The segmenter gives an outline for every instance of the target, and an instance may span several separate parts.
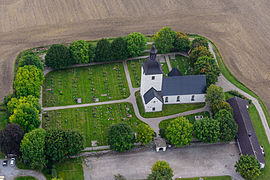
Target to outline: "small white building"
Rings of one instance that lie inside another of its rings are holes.
[[[145,112],[151,112],[162,111],[163,104],[173,104],[196,103],[205,102],[206,86],[206,75],[196,75],[182,76],[181,72],[178,69],[174,68],[169,72],[168,77],[164,77],[160,62],[156,60],[156,55],[157,51],[154,45],[153,45],[150,52],[150,55],[142,65],[141,78],[141,87],[140,91],[145,110]]]

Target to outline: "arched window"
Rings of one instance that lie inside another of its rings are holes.
[[[168,97],[165,97],[165,102],[168,102]]]
[[[155,76],[152,76],[152,80],[155,80]]]
[[[195,95],[192,95],[191,100],[192,101],[196,100],[195,99]]]
[[[180,102],[180,96],[177,96],[177,102]]]

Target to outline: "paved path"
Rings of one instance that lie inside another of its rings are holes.
[[[169,57],[168,55],[165,55],[166,62],[169,70],[170,72],[172,69]]]
[[[266,136],[267,134],[268,141],[270,144],[270,131],[269,126],[266,119],[265,115],[260,104],[257,99],[240,89],[233,84],[229,81],[221,74],[218,79],[218,82],[216,84],[217,86],[221,86],[223,88],[224,92],[232,90],[235,90],[242,94],[248,98],[252,100],[252,102],[255,106],[259,114],[263,125],[265,130]],[[210,43],[208,43],[210,52],[212,53],[216,61],[216,56],[213,50],[212,44]]]

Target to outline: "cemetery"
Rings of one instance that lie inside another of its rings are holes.
[[[112,124],[116,124],[122,122],[129,124],[136,133],[136,126],[142,122],[138,120],[134,113],[132,105],[128,103],[120,103],[118,104],[112,104],[96,106],[92,106],[81,108],[73,108],[61,110],[52,111],[48,111],[43,113],[43,118],[42,127],[45,129],[54,128],[73,129],[77,129],[83,134],[85,142],[85,147],[107,145],[107,133],[109,128]]]
[[[110,64],[96,65],[92,66],[71,68],[62,70],[56,70],[51,72],[46,75],[43,88],[43,107],[47,107],[69,105],[80,103],[90,103],[99,102],[122,99],[126,98],[130,95],[124,70],[122,63],[108,63]],[[78,99],[82,102],[77,101]]]
[[[175,55],[174,59],[173,57],[169,56],[170,60],[170,61],[172,68],[177,68],[182,74],[183,75],[191,75],[192,73],[190,67],[189,60],[190,59],[186,57],[181,55]]]

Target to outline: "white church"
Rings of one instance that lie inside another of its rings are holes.
[[[140,91],[145,110],[145,112],[153,112],[162,111],[163,104],[173,104],[196,103],[205,102],[206,88],[206,75],[194,75],[182,76],[181,72],[178,69],[174,68],[169,72],[168,77],[163,76],[163,73],[160,62],[156,58],[157,51],[154,45],[153,45],[150,52],[150,55],[142,65],[141,78],[141,86]]]

